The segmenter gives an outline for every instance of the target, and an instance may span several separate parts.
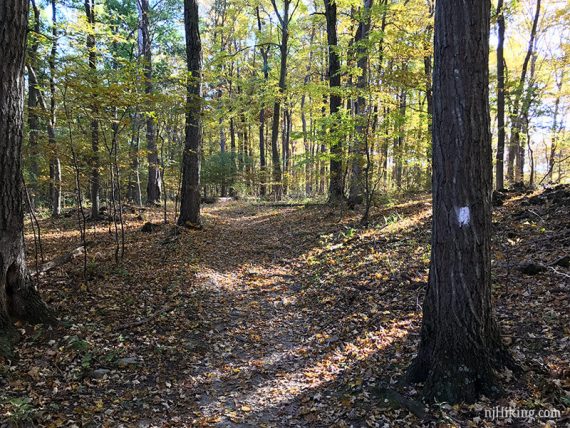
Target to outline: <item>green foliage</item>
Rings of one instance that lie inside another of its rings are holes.
[[[202,183],[205,185],[220,186],[231,186],[236,178],[235,156],[230,153],[224,153],[219,152],[206,157],[203,163],[201,172],[202,176]]]
[[[33,406],[30,398],[25,397],[17,398],[11,398],[7,400],[7,404],[9,405],[8,418],[11,423],[17,427],[23,427],[33,422],[33,418],[36,411]]]

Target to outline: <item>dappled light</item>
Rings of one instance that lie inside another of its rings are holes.
[[[476,427],[559,428],[570,422],[570,185],[569,93],[570,0],[316,0],[0,0],[0,428],[59,427],[357,428]]]

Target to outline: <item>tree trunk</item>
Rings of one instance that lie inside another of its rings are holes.
[[[284,109],[283,116],[282,144],[282,162],[283,166],[282,181],[282,194],[287,196],[290,178],[289,174],[290,174],[289,168],[291,152],[290,141],[291,119],[291,113],[287,104]]]
[[[338,113],[341,105],[341,98],[337,91],[339,90],[341,85],[340,66],[340,59],[338,51],[337,30],[337,6],[335,0],[324,0],[327,31],[328,55],[328,75],[330,91],[329,103],[330,115],[334,115]],[[329,203],[335,204],[344,201],[344,190],[342,164],[342,157],[343,149],[341,139],[332,138],[330,149],[330,168]],[[333,126],[330,133],[335,134]]]
[[[225,159],[226,147],[226,138],[224,128],[223,117],[220,117],[218,121],[219,129],[219,139],[220,151],[221,157],[220,157],[222,164],[222,171],[220,197],[226,197],[227,195],[225,163],[226,157]],[[220,89],[218,92],[218,98],[222,98],[222,92]]]
[[[142,197],[140,177],[139,166],[140,130],[138,111],[132,115],[132,130],[130,154],[131,161],[130,164],[130,175],[128,187],[128,199],[140,206],[142,206]]]
[[[404,127],[406,115],[407,103],[407,95],[406,91],[403,87],[399,95],[399,115],[396,122],[396,136],[394,139],[394,169],[393,178],[396,184],[397,189],[401,189],[402,185],[403,171],[404,145],[405,141],[405,127]]]
[[[198,5],[196,0],[184,0],[184,15],[188,78],[187,87],[185,143],[183,156],[180,216],[177,224],[187,226],[197,226],[201,225],[200,214],[200,156],[202,141],[201,112],[202,105],[201,90],[201,43],[199,31]]]
[[[24,239],[23,229],[24,225],[22,165],[21,153],[23,136],[24,82],[23,78],[28,12],[28,0],[5,0],[0,3],[0,83],[0,109],[1,113],[0,118],[0,354],[9,352],[9,339],[12,335],[11,318],[16,318],[36,322],[52,321],[52,315],[31,283],[25,262]]]
[[[368,112],[366,104],[366,96],[365,92],[368,86],[368,71],[369,55],[368,40],[370,29],[370,17],[373,0],[364,0],[362,14],[361,18],[354,41],[356,47],[357,59],[357,66],[361,71],[357,81],[358,95],[355,105],[356,124],[355,128],[353,158],[352,158],[350,187],[349,192],[348,204],[353,207],[363,202],[364,186],[364,178],[362,175],[364,164],[364,156],[367,152],[368,140]]]
[[[59,156],[55,131],[56,121],[55,79],[55,64],[57,53],[57,42],[58,34],[57,27],[56,0],[51,0],[52,18],[52,43],[49,60],[50,78],[49,77],[50,97],[50,102],[49,119],[47,129],[48,137],[48,141],[50,149],[49,163],[50,181],[50,200],[53,217],[61,214],[62,197],[61,180],[61,166]]]
[[[34,19],[34,32],[31,36],[32,42],[28,50],[28,59],[29,69],[33,71],[28,74],[28,118],[30,157],[29,163],[30,177],[29,187],[30,191],[30,198],[32,202],[30,209],[34,209],[36,198],[39,192],[38,180],[39,176],[39,171],[38,158],[39,154],[38,147],[38,141],[40,122],[37,110],[40,104],[40,95],[36,74],[33,70],[38,70],[38,55],[40,27],[40,12],[34,0],[31,3]]]
[[[488,100],[488,73],[490,2],[483,0],[458,4],[452,0],[439,0],[436,4],[435,20],[433,150],[433,197],[432,248],[429,285],[424,303],[421,337],[418,353],[409,371],[410,380],[424,383],[425,398],[454,403],[462,401],[472,402],[481,394],[493,393],[495,381],[493,370],[504,365],[510,359],[500,339],[498,326],[495,320],[491,298],[491,271],[490,246],[492,171],[490,123]]]
[[[90,187],[91,205],[91,219],[95,220],[99,218],[100,191],[99,152],[99,122],[97,118],[98,114],[98,107],[96,99],[96,95],[93,95],[93,102],[91,109],[93,117],[91,123],[91,142],[92,150]],[[90,27],[90,31],[87,37],[86,45],[88,53],[88,63],[90,71],[90,79],[92,83],[92,89],[96,87],[97,76],[96,59],[95,22],[94,0],[85,0],[85,10],[88,23]]]
[[[426,81],[426,98],[428,118],[428,135],[432,135],[433,100],[432,79],[432,63],[433,59],[431,54],[424,57],[424,70]],[[433,21],[435,5],[435,0],[428,0],[428,10],[430,22],[426,29],[426,36],[424,48],[428,50],[431,45],[433,38]],[[425,177],[426,177],[426,187],[429,187],[431,183],[431,144],[428,143],[426,153],[427,165]]]
[[[260,163],[260,172],[259,170],[260,184],[259,193],[260,197],[264,197],[266,194],[266,182],[267,178],[266,173],[266,167],[265,134],[265,106],[261,103],[259,115],[259,141]],[[264,81],[267,85],[269,74],[268,57],[269,47],[260,47],[260,51],[263,61],[263,71]],[[257,21],[258,27],[258,31],[261,32],[262,28],[259,7],[257,5],[256,10]]]
[[[516,181],[523,181],[524,176],[525,154],[524,142],[528,145],[530,144],[529,134],[530,118],[529,113],[533,101],[535,89],[535,79],[537,55],[536,52],[537,48],[536,43],[536,37],[531,58],[530,64],[531,63],[527,86],[521,106],[519,118],[520,130],[525,137],[525,141],[519,141],[519,154],[517,158],[516,170],[515,173]]]
[[[496,159],[496,167],[495,188],[499,190],[504,188],[504,160],[505,138],[505,75],[504,50],[505,28],[504,5],[503,0],[498,0],[497,11],[498,39],[497,49],[496,53],[497,57],[497,111],[498,135]]]
[[[554,110],[553,115],[553,121],[551,129],[551,138],[550,155],[548,159],[548,171],[546,175],[541,182],[548,177],[548,182],[551,183],[553,182],[553,175],[555,163],[556,155],[558,147],[558,134],[560,130],[558,122],[558,118],[560,110],[560,104],[562,92],[562,87],[564,80],[565,73],[564,68],[561,72],[560,77],[556,76],[556,81],[557,93],[556,97]]]
[[[147,195],[147,204],[160,204],[162,188],[162,179],[160,169],[156,139],[156,119],[152,114],[148,114],[146,120],[146,141],[148,168]],[[152,62],[152,50],[149,26],[149,0],[141,0],[139,4],[140,22],[140,29],[142,37],[142,52],[144,72],[145,94],[150,97],[153,93]]]
[[[273,181],[272,190],[273,195],[276,200],[280,200],[282,196],[282,177],[281,164],[278,149],[279,128],[282,98],[285,94],[286,86],[287,62],[289,31],[289,24],[292,14],[290,15],[289,11],[291,0],[283,0],[283,10],[281,14],[274,0],[272,0],[273,7],[281,25],[281,42],[279,46],[280,50],[280,67],[278,93],[274,103],[271,139]]]

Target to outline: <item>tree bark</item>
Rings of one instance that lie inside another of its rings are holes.
[[[30,155],[29,165],[30,171],[30,180],[29,187],[31,195],[32,207],[29,209],[34,209],[39,191],[38,181],[39,175],[38,155],[39,157],[38,144],[40,122],[37,110],[40,104],[40,99],[39,84],[36,75],[33,71],[28,74],[28,128]],[[34,0],[29,3],[31,3],[33,15],[34,32],[31,36],[32,42],[28,49],[28,62],[30,70],[38,70],[38,55],[40,27],[40,12]]]
[[[22,165],[21,153],[23,136],[24,82],[23,78],[28,12],[28,0],[5,0],[0,3],[0,83],[0,109],[1,113],[0,118],[0,331],[0,352],[9,352],[8,332],[12,332],[11,317],[36,322],[45,322],[53,320],[51,312],[43,302],[31,282],[26,268],[23,231],[24,225]]]
[[[58,37],[56,0],[51,0],[52,18],[52,42],[49,60],[50,78],[49,76],[50,99],[49,119],[47,129],[50,152],[49,162],[50,182],[50,198],[52,213],[53,217],[61,214],[62,203],[61,168],[55,131],[56,121],[55,77],[55,64],[57,53],[57,41]]]
[[[553,183],[553,174],[558,146],[558,135],[561,128],[558,123],[558,118],[560,110],[560,104],[565,73],[564,69],[560,72],[560,77],[556,76],[556,82],[557,92],[553,116],[553,121],[551,129],[551,138],[550,155],[548,158],[548,171],[544,178],[541,181],[541,182],[548,178],[548,183]]]
[[[266,162],[265,139],[265,107],[262,102],[260,107],[259,118],[259,141],[260,163],[260,174],[259,172],[260,182],[259,195],[263,198],[266,194],[266,182],[267,178],[266,173]],[[269,46],[259,48],[263,61],[263,71],[264,81],[267,85],[269,75],[268,56]],[[258,30],[261,33],[262,27],[259,6],[257,6],[256,11]]]
[[[128,189],[128,198],[131,202],[135,202],[139,207],[142,206],[142,197],[140,177],[139,166],[140,130],[139,115],[136,111],[132,116],[132,129],[130,153],[130,169]]]
[[[202,107],[201,86],[201,43],[199,29],[198,4],[196,0],[184,0],[184,19],[186,39],[186,47],[188,78],[187,85],[185,144],[183,155],[181,197],[180,214],[178,220],[179,225],[194,227],[200,226],[200,160],[202,141],[201,111]]]
[[[424,303],[420,344],[417,355],[409,371],[410,380],[424,383],[424,396],[429,399],[454,403],[462,401],[472,402],[482,393],[489,394],[495,391],[494,369],[499,368],[512,361],[502,344],[491,301],[491,271],[490,246],[492,174],[490,121],[488,101],[488,70],[490,11],[490,2],[483,0],[458,4],[452,0],[438,0],[436,4],[435,20],[433,150],[433,197],[432,250],[429,283]]]
[[[527,86],[524,95],[521,105],[519,117],[520,132],[526,137],[524,141],[519,138],[519,145],[518,149],[519,153],[517,157],[515,176],[517,181],[523,181],[525,160],[525,149],[524,142],[528,145],[531,144],[529,131],[530,121],[530,109],[534,99],[535,87],[535,79],[537,55],[536,52],[537,49],[535,37],[530,64],[530,69]]]
[[[367,152],[368,142],[368,109],[367,111],[365,92],[368,86],[369,47],[368,46],[368,41],[370,29],[370,18],[373,0],[364,0],[361,14],[360,21],[354,41],[357,55],[357,67],[361,70],[357,80],[358,96],[355,105],[355,114],[357,123],[355,128],[353,157],[351,164],[351,177],[348,202],[349,206],[353,207],[363,202],[364,186],[364,178],[362,174],[364,166],[364,157]]]
[[[432,64],[433,58],[431,54],[429,54],[424,56],[424,70],[426,81],[426,99],[428,118],[428,136],[432,134],[433,101],[432,76]],[[430,22],[426,29],[426,36],[424,48],[426,51],[429,50],[433,39],[433,21],[435,5],[435,0],[428,0],[428,10]],[[426,188],[431,184],[431,145],[428,144],[426,152],[427,164],[425,178],[426,176]]]
[[[397,189],[401,189],[402,185],[403,171],[404,146],[405,142],[405,125],[407,105],[407,93],[405,88],[402,88],[398,97],[399,99],[399,114],[396,123],[396,136],[394,139],[394,171],[393,176]]]
[[[280,63],[279,82],[278,86],[279,90],[273,106],[273,116],[271,138],[272,162],[273,181],[272,190],[273,195],[276,200],[282,199],[282,176],[281,163],[279,155],[278,146],[279,128],[282,98],[285,94],[286,86],[287,63],[289,31],[289,23],[292,16],[289,11],[290,10],[291,0],[283,0],[283,11],[280,12],[275,1],[276,0],[272,0],[272,4],[281,26],[281,42],[279,46],[280,52]]]
[[[498,0],[497,11],[498,41],[496,54],[497,58],[497,112],[498,134],[496,161],[496,167],[495,188],[499,190],[504,188],[504,160],[505,138],[505,74],[504,51],[505,28],[504,5],[503,0]]]
[[[337,6],[335,0],[324,0],[327,32],[328,54],[328,77],[330,90],[329,105],[330,115],[334,115],[338,113],[341,105],[341,98],[338,92],[341,86],[340,65],[340,59],[338,51],[337,22]],[[330,151],[330,166],[329,203],[335,204],[344,201],[344,189],[342,165],[342,157],[343,149],[341,140],[333,138],[331,142]],[[334,136],[334,125],[330,131]]]
[[[148,169],[147,194],[147,204],[160,204],[162,188],[162,179],[160,169],[156,139],[156,120],[153,114],[148,114],[146,118],[146,138]],[[149,0],[140,0],[140,29],[142,37],[142,51],[144,74],[145,94],[150,97],[153,93],[152,60],[152,50],[149,26]]]
[[[92,148],[91,171],[90,183],[91,211],[91,219],[95,220],[99,218],[100,190],[100,185],[99,135],[98,106],[97,104],[96,95],[93,95],[93,102],[91,109],[93,117],[91,123],[91,144]],[[90,28],[86,43],[88,54],[88,63],[90,71],[90,79],[92,83],[92,89],[96,87],[97,78],[96,55],[95,24],[94,0],[85,0],[85,9],[86,15]]]

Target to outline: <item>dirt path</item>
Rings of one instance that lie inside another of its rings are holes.
[[[208,312],[202,321],[209,333],[195,339],[208,344],[202,363],[193,368],[191,376],[195,378],[200,413],[205,422],[225,426],[244,424],[249,426],[302,424],[298,410],[298,398],[304,391],[318,386],[319,382],[305,376],[304,369],[313,363],[309,345],[314,338],[304,319],[305,311],[299,307],[298,297],[302,287],[298,279],[302,256],[316,243],[323,230],[323,224],[315,225],[314,230],[308,229],[300,208],[278,208],[270,210],[237,204],[208,210],[205,216],[207,225],[204,233],[197,237],[199,263],[201,267],[196,283]]]

